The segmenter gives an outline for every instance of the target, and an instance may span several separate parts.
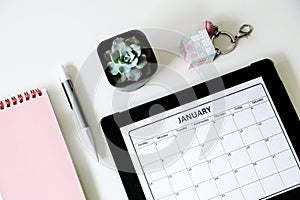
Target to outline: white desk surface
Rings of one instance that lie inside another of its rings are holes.
[[[77,134],[72,114],[58,79],[58,66],[62,64],[72,64],[78,72],[95,50],[100,41],[116,34],[135,28],[144,28],[165,29],[183,33],[187,33],[197,30],[203,20],[208,19],[216,24],[233,31],[238,29],[241,24],[250,22],[254,27],[254,31],[248,39],[241,40],[237,48],[232,53],[217,59],[214,64],[218,74],[224,74],[266,57],[273,59],[281,78],[299,115],[300,113],[300,98],[299,94],[300,72],[299,48],[300,44],[300,20],[300,2],[296,0],[281,1],[277,0],[253,1],[236,1],[232,0],[222,1],[202,1],[198,0],[184,1],[164,0],[140,1],[136,0],[124,1],[117,0],[105,1],[101,0],[97,1],[70,0],[60,1],[56,0],[48,1],[30,0],[26,1],[16,0],[0,0],[0,83],[1,87],[0,100],[24,90],[38,87],[47,88],[55,111],[87,197],[91,200],[120,199],[127,199],[126,194],[116,171],[104,163],[109,163],[111,156],[104,142],[102,134],[97,136],[100,154],[102,154],[101,163],[96,162],[84,148]],[[126,104],[111,106],[113,89],[102,79],[99,86],[101,90],[94,95],[96,100],[95,110],[98,120],[103,116],[112,112],[119,106],[123,109]],[[152,86],[147,86],[136,93],[130,93],[134,97],[130,105],[146,102],[150,92],[150,98],[155,98],[174,90],[183,89],[183,85],[173,82],[163,88],[153,90]],[[195,70],[187,70],[187,66],[184,62],[176,63],[172,58],[169,62],[185,81],[194,84],[198,83],[210,78],[210,74],[197,80],[193,75]],[[162,76],[159,71],[154,80],[164,79],[167,73]],[[164,58],[163,53],[157,57]],[[165,88],[169,88],[166,92]]]

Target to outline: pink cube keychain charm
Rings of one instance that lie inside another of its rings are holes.
[[[247,36],[252,32],[253,28],[251,25],[245,24],[241,26],[237,35],[235,36],[229,32],[225,31],[219,31],[217,26],[213,25],[210,21],[204,21],[201,26],[201,29],[198,31],[182,37],[180,45],[180,50],[185,60],[190,64],[189,68],[195,67],[204,64],[211,63],[216,58],[220,55],[224,55],[234,50],[236,46],[239,39],[245,36]],[[222,50],[218,48],[214,45],[214,40],[219,37],[224,36],[230,38],[230,45],[226,49]]]
[[[198,31],[185,36],[181,39],[180,49],[183,56],[186,61],[190,64],[190,68],[193,67],[212,62],[213,61],[215,57],[217,52],[214,47],[211,39],[208,34],[209,33],[205,30],[200,30]]]

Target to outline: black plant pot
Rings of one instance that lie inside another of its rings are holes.
[[[142,31],[136,30],[132,30],[127,32],[120,34],[108,39],[103,41],[98,45],[97,52],[101,62],[103,69],[108,80],[111,85],[123,91],[127,91],[128,92],[133,91],[141,87],[148,81],[149,81],[152,76],[157,70],[158,66],[156,57],[150,44],[146,36]],[[136,81],[131,80],[127,80],[124,82],[119,81],[121,75],[115,75],[115,76],[111,74],[108,66],[108,62],[105,58],[105,52],[112,48],[113,41],[117,38],[124,38],[125,40],[132,37],[136,37],[135,38],[140,41],[141,51],[142,54],[146,55],[146,59],[147,63],[142,69],[142,76]]]

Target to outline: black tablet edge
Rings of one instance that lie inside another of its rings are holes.
[[[118,170],[121,179],[129,199],[145,199],[144,193],[136,173],[128,173],[135,170],[125,143],[122,137],[118,137],[121,133],[119,127],[122,127],[149,117],[148,112],[147,112],[152,105],[158,104],[162,105],[165,109],[163,112],[204,97],[254,79],[260,77],[262,77],[269,92],[276,108],[293,146],[297,154],[300,155],[300,146],[295,145],[299,137],[297,134],[290,134],[300,129],[300,125],[298,116],[296,112],[272,61],[269,59],[265,59],[251,64],[251,65],[233,72],[226,74],[222,76],[177,92],[135,107],[123,112],[110,115],[101,119],[100,124],[103,130],[117,168],[118,169],[126,167],[129,170]],[[290,199],[291,196],[288,194],[300,193],[300,188],[298,187],[291,192],[286,192],[280,195],[281,198]],[[196,97],[191,97],[186,94],[196,93]],[[125,154],[119,155],[121,148]],[[217,87],[207,87],[209,86],[213,86],[216,84]],[[178,98],[180,98],[180,102],[179,104]]]
[[[140,184],[137,174],[135,173],[135,169],[132,162],[125,143],[122,137],[119,137],[121,133],[112,115],[111,115],[104,118],[99,122],[105,135],[106,140],[112,155],[120,177],[124,187],[127,195],[129,199],[135,199],[146,200],[142,187]],[[107,134],[108,130],[110,134]]]

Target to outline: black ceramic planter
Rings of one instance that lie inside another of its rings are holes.
[[[126,32],[113,37],[103,41],[99,44],[97,50],[103,69],[108,80],[111,85],[123,91],[127,91],[128,92],[133,91],[143,86],[151,77],[157,70],[158,66],[156,57],[150,44],[144,33],[138,30],[132,30],[127,32]],[[112,49],[113,43],[117,38],[121,38],[128,39],[134,37],[139,41],[141,49],[141,55],[144,55],[146,62],[145,66],[139,70],[142,75],[138,80],[131,80],[121,81],[121,76],[123,76],[119,74],[115,75],[112,75],[111,70],[109,66],[109,62],[107,58],[106,52]]]

